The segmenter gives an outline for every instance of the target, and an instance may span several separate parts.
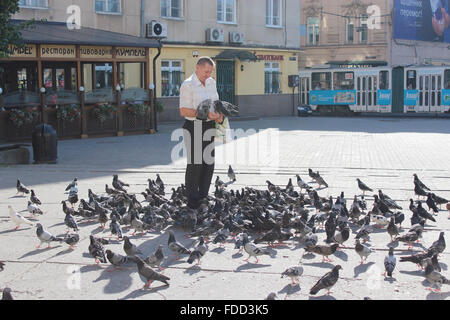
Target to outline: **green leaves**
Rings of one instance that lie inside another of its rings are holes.
[[[9,111],[9,119],[13,124],[13,125],[17,127],[21,127],[25,125],[32,124],[39,116],[39,111],[34,107],[23,107],[21,108],[14,108]]]

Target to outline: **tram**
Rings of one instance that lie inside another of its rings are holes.
[[[310,105],[313,110],[322,113],[360,113],[364,112],[385,113],[405,113],[409,112],[420,113],[430,112],[437,113],[450,112],[450,66],[408,66],[404,67],[342,68],[337,69],[325,67],[320,67],[301,70],[299,74],[299,105]]]

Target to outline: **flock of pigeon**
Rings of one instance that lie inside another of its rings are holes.
[[[357,178],[357,185],[364,195],[355,195],[349,207],[343,193],[333,199],[320,197],[311,184],[316,183],[320,187],[328,185],[320,174],[309,169],[310,182],[305,182],[296,174],[297,186],[290,180],[284,189],[267,180],[267,191],[247,187],[237,190],[228,190],[228,186],[236,181],[236,175],[230,165],[228,173],[229,182],[224,182],[217,175],[214,193],[204,200],[197,211],[187,208],[186,190],[184,185],[171,189],[171,195],[167,194],[164,183],[158,173],[156,180],[148,179],[148,187],[141,194],[145,200],[139,201],[135,195],[126,191],[130,185],[118,179],[118,175],[113,175],[112,188],[106,184],[104,193],[96,194],[89,188],[87,200],[78,197],[78,181],[76,177],[67,187],[68,199],[61,202],[67,232],[64,237],[53,236],[42,224],[33,222],[44,212],[39,208],[42,204],[34,190],[30,190],[17,179],[17,194],[30,194],[27,209],[30,215],[29,220],[8,205],[10,217],[17,230],[22,225],[34,225],[39,242],[38,249],[43,243],[50,247],[52,242],[65,242],[72,250],[80,240],[80,221],[97,221],[102,229],[110,231],[110,236],[123,241],[123,252],[114,252],[111,248],[105,249],[111,241],[91,235],[87,250],[96,263],[110,263],[113,271],[130,262],[135,263],[139,274],[145,281],[144,288],[148,289],[154,280],[169,285],[170,278],[163,274],[162,264],[165,260],[162,244],[151,256],[145,257],[125,233],[133,231],[131,236],[152,231],[168,234],[167,247],[177,260],[183,255],[187,256],[187,263],[191,264],[197,261],[198,266],[209,249],[209,243],[222,246],[227,242],[234,242],[234,249],[248,253],[247,263],[251,257],[258,263],[258,257],[272,254],[275,247],[284,245],[284,241],[297,239],[304,248],[299,263],[281,273],[281,277],[290,277],[292,286],[298,285],[300,277],[303,273],[302,260],[306,254],[323,256],[322,262],[331,261],[330,257],[349,240],[352,234],[355,242],[354,251],[360,256],[362,265],[374,250],[367,243],[374,228],[384,228],[391,240],[408,244],[409,248],[422,237],[426,223],[436,222],[435,216],[440,212],[438,206],[445,205],[450,214],[450,202],[435,194],[414,174],[414,191],[418,198],[425,197],[426,210],[421,201],[410,199],[410,227],[406,233],[401,235],[402,225],[406,219],[406,211],[380,189],[375,196],[372,208],[366,203],[365,193],[374,191]],[[417,264],[430,284],[429,290],[439,292],[442,285],[450,284],[449,280],[442,275],[438,259],[446,247],[443,231],[437,240],[425,251],[400,258],[400,262],[411,262]],[[319,279],[309,292],[312,296],[323,290],[330,294],[330,289],[337,283],[342,265],[337,265]],[[177,240],[171,228],[181,228],[187,237],[197,238],[198,244],[192,248],[187,248]],[[384,262],[385,276],[391,277],[396,267],[394,248],[390,247]],[[327,236],[323,243],[318,241],[318,230],[323,228]],[[3,299],[12,299],[10,288],[3,288]],[[276,299],[276,294],[272,293],[265,299]],[[5,263],[0,262],[0,270],[6,269]]]

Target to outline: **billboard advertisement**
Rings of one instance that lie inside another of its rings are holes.
[[[394,0],[394,38],[399,39],[450,43],[450,0]]]
[[[310,104],[313,105],[352,105],[356,104],[356,90],[329,90],[325,91],[317,90],[312,90],[310,93]]]

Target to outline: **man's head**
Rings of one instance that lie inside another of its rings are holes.
[[[215,67],[215,63],[214,62],[211,58],[207,57],[200,57],[198,61],[196,67],[196,74],[199,80],[203,83],[209,78],[210,78],[213,72]]]

